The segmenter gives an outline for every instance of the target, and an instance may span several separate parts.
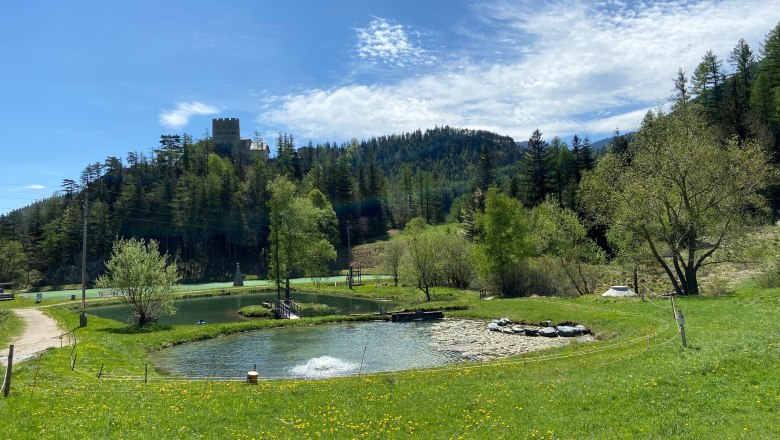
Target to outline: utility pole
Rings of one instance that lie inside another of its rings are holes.
[[[84,214],[83,229],[82,252],[82,266],[81,270],[82,294],[80,314],[80,327],[86,327],[87,323],[87,319],[85,310],[86,286],[86,273],[87,251],[88,201],[89,198],[88,193],[88,181],[84,186]]]
[[[347,255],[348,261],[348,289],[352,289],[353,280],[352,278],[353,274],[352,267],[352,256],[350,238],[350,222],[347,220],[346,228],[348,245],[348,251]]]
[[[279,225],[278,212],[274,214],[275,230],[275,257],[276,275],[277,297],[277,307],[281,300],[281,282],[280,277],[279,254],[279,245],[280,247],[279,238]]]

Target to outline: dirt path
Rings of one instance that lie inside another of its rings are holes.
[[[31,358],[40,352],[52,347],[60,347],[61,343],[59,336],[65,332],[56,321],[38,309],[26,308],[22,309],[10,309],[25,322],[22,333],[11,339],[10,344],[14,344],[14,363],[20,362]],[[0,365],[5,365],[7,358],[7,351],[0,354]],[[66,337],[62,342],[66,345],[69,343]]]

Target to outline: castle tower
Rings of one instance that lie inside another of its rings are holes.
[[[212,120],[212,135],[215,145],[226,147],[229,151],[232,147],[240,142],[240,133],[239,118],[217,118]]]
[[[240,132],[239,118],[216,118],[212,120],[212,139],[214,143],[215,152],[222,157],[229,157],[240,164],[245,164],[250,158],[250,153],[253,142],[249,139],[241,139]],[[261,151],[266,153],[263,159],[267,161],[268,155],[268,151]],[[257,146],[256,149],[260,149],[263,146]],[[259,157],[263,157],[261,153]]]

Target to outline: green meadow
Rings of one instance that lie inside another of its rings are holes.
[[[75,367],[71,369],[72,349],[50,349],[37,358],[15,365],[10,397],[0,400],[0,438],[508,438],[780,438],[780,381],[776,380],[780,358],[780,290],[763,290],[746,283],[731,294],[715,297],[680,298],[675,304],[686,313],[688,348],[682,348],[669,300],[622,300],[594,298],[532,298],[479,301],[473,292],[441,292],[440,305],[453,304],[447,316],[475,319],[508,318],[529,323],[575,321],[592,327],[598,340],[486,363],[466,362],[442,368],[319,380],[262,380],[256,387],[240,381],[196,380],[162,375],[149,365],[147,382],[143,380],[150,353],[173,344],[281,325],[312,325],[347,319],[376,319],[372,317],[321,317],[282,322],[269,320],[202,326],[159,326],[137,330],[124,324],[91,316],[87,328],[76,329]],[[45,310],[71,330],[79,324],[76,312],[60,307],[49,307]],[[394,287],[363,287],[362,296],[393,297]],[[9,328],[3,320],[3,337],[7,337]]]

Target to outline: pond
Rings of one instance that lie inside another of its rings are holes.
[[[160,318],[159,323],[164,324],[176,325],[187,324],[195,324],[200,320],[204,320],[206,324],[245,321],[250,319],[238,314],[240,308],[250,305],[257,305],[264,301],[272,301],[276,299],[276,292],[265,292],[263,293],[220,296],[182,299],[174,301],[177,311],[175,315]],[[386,301],[377,301],[365,299],[312,293],[295,292],[291,294],[293,300],[304,303],[315,303],[326,304],[337,308],[339,314],[351,314],[374,313],[392,307],[393,303]],[[88,313],[97,316],[124,322],[130,322],[130,308],[126,305],[113,305],[96,307],[88,309]]]
[[[213,377],[238,378],[245,377],[247,372],[254,369],[259,372],[261,378],[322,378],[376,372],[435,367],[465,360],[457,353],[438,351],[431,338],[432,322],[393,323],[385,322],[369,322],[365,323],[346,323],[316,326],[280,328],[244,333],[180,345],[153,354],[153,362],[164,372],[185,377]]]

